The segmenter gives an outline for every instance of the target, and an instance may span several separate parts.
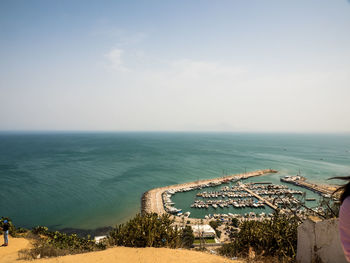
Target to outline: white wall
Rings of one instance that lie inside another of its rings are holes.
[[[347,263],[341,246],[338,227],[338,219],[333,219],[321,221],[320,219],[310,218],[303,222],[298,228],[298,236],[297,259],[297,263]]]

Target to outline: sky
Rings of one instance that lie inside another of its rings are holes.
[[[213,131],[236,132],[292,132],[349,133],[350,127],[350,0],[240,0],[132,1],[79,1],[0,0],[0,131],[41,131]]]

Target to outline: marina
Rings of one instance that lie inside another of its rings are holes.
[[[261,176],[265,174],[275,173],[279,172],[278,171],[271,169],[267,169],[263,170],[259,170],[242,174],[238,174],[225,176],[217,178],[204,180],[200,180],[193,182],[175,185],[158,188],[153,189],[144,193],[141,199],[141,213],[155,213],[159,214],[170,213],[174,214],[175,212],[179,213],[182,211],[171,206],[172,205],[171,196],[176,193],[181,192],[186,192],[207,187],[219,186],[219,185],[235,181],[247,179],[252,177]]]
[[[268,169],[242,174],[232,175],[208,180],[204,180],[183,184],[153,189],[145,193],[142,198],[142,212],[168,213],[174,216],[176,221],[186,220],[192,223],[197,222],[198,219],[205,220],[219,219],[223,221],[233,218],[237,218],[240,220],[261,220],[267,217],[271,217],[274,211],[289,212],[301,203],[315,204],[318,199],[313,195],[308,194],[308,199],[305,192],[310,190],[319,196],[328,194],[330,190],[321,192],[320,189],[326,189],[315,184],[307,185],[311,188],[303,191],[298,184],[293,184],[299,187],[290,188],[284,177],[280,178],[282,184],[278,184],[267,181],[256,181],[248,180],[258,176],[272,174],[278,172],[276,170]],[[185,194],[188,198],[192,196],[192,203],[185,207],[182,205],[180,209],[176,207],[177,201],[173,201],[172,197]],[[307,211],[302,209],[293,212],[304,218],[311,210]],[[199,217],[197,211],[203,211]]]

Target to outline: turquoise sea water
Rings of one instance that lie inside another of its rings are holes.
[[[67,227],[78,228],[95,228],[124,222],[140,210],[140,199],[143,192],[156,187],[221,176],[223,173],[232,174],[268,168],[278,169],[279,173],[258,178],[254,180],[278,182],[280,177],[286,175],[295,175],[300,168],[301,173],[309,179],[318,182],[325,182],[326,178],[337,175],[341,176],[350,174],[350,135],[252,134],[218,133],[0,133],[0,216],[10,216],[18,226],[31,227],[37,225],[46,225],[53,229],[59,229]],[[194,199],[194,192],[173,197],[177,207],[186,209]],[[200,212],[193,211],[192,216]]]

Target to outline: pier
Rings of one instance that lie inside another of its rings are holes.
[[[311,183],[306,181],[306,178],[299,175],[295,176],[287,176],[283,178],[279,179],[283,182],[293,184],[297,186],[302,187],[317,193],[321,195],[328,196],[330,197],[333,193],[336,188],[334,189],[333,189],[330,187],[322,186],[317,184]]]
[[[259,170],[247,173],[230,175],[212,179],[200,180],[193,182],[162,187],[153,189],[146,192],[142,195],[141,204],[141,213],[153,213],[162,214],[167,213],[165,209],[165,205],[163,197],[165,192],[169,192],[188,191],[199,188],[219,185],[231,181],[235,181],[252,177],[261,176],[266,174],[277,173],[278,171],[271,169],[267,169],[263,170]],[[266,200],[263,201],[267,204]]]
[[[277,210],[278,207],[274,205],[270,202],[259,195],[255,193],[249,189],[243,184],[239,184],[239,185],[242,189],[258,199],[259,200],[261,201],[272,208],[272,209]]]

